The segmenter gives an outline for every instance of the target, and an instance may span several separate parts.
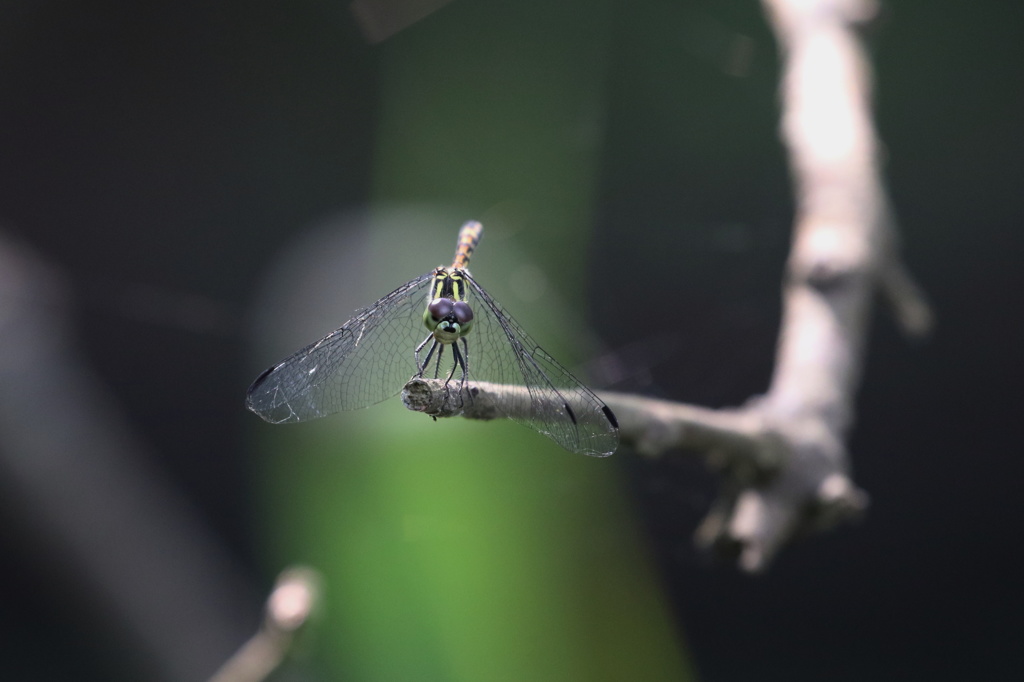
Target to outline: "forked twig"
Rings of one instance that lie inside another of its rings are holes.
[[[891,305],[898,323],[910,335],[925,335],[932,325],[931,309],[899,258],[894,222],[881,178],[877,138],[871,118],[871,72],[858,29],[878,11],[874,0],[762,0],[783,56],[781,134],[788,149],[797,205],[793,242],[783,285],[783,314],[773,377],[768,392],[737,409],[716,410],[630,395],[603,392],[601,396],[618,417],[623,443],[644,454],[657,455],[676,449],[699,450],[722,472],[721,494],[696,533],[697,542],[735,557],[743,570],[761,571],[787,541],[806,532],[823,529],[862,513],[869,499],[850,479],[846,438],[853,421],[853,401],[861,376],[870,309],[877,292]],[[520,407],[529,403],[506,393],[516,388],[472,383],[462,390],[478,391],[468,410],[445,411],[444,405],[463,404],[449,395],[461,387],[421,381],[412,389],[424,411],[439,416],[490,418],[503,414],[504,400]]]

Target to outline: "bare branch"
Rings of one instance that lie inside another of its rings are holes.
[[[752,470],[763,471],[777,466],[779,453],[770,436],[762,431],[758,414],[744,411],[722,411],[632,395],[605,392],[601,396],[617,417],[623,442],[642,454],[659,455],[672,449],[715,450],[732,463],[741,462]],[[436,379],[412,378],[403,388],[402,399],[407,408],[436,418],[461,417],[480,420],[503,418],[529,418],[532,404],[528,388],[523,386],[470,381],[463,385],[459,382]]]
[[[625,394],[605,392],[601,396],[617,416],[623,443],[631,446],[642,454],[659,455],[671,450],[693,450],[713,454],[713,462],[724,468],[728,466],[755,472],[771,471],[780,465],[780,451],[774,438],[765,429],[757,412],[740,410],[718,410]]]
[[[439,418],[462,416],[469,419],[488,420],[505,417],[515,418],[528,416],[523,410],[528,410],[531,404],[526,387],[485,382],[472,382],[446,381],[438,379],[413,378],[405,386],[402,392],[402,400],[408,409]]]

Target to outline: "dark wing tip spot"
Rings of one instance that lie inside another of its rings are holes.
[[[251,398],[252,394],[257,391],[267,378],[277,367],[276,365],[263,371],[251,384],[247,391],[247,398]]]
[[[578,424],[577,419],[571,407],[566,403],[562,403],[565,409],[573,424]]]
[[[616,417],[609,407],[606,405],[602,405],[602,410],[608,420],[614,428],[618,429],[619,425]]]

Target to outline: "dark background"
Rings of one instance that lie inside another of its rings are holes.
[[[48,263],[66,288],[76,343],[167,481],[193,504],[252,592],[250,623],[273,575],[259,560],[241,396],[249,377],[247,329],[254,290],[277,253],[318,218],[369,202],[380,48],[366,45],[343,3],[53,2],[3,2],[0,18],[0,230]],[[1024,479],[1020,433],[1024,292],[1021,255],[1024,49],[1019,38],[1024,11],[1012,3],[890,2],[870,34],[877,68],[877,123],[887,149],[887,176],[910,267],[935,305],[939,326],[924,344],[904,341],[882,308],[876,313],[852,446],[855,479],[873,498],[864,522],[790,547],[765,575],[750,578],[693,551],[689,536],[713,496],[714,482],[697,462],[621,460],[701,680],[1011,679],[1022,633],[1020,484]],[[776,134],[776,55],[757,2],[616,3],[607,59],[607,108],[590,269],[593,325],[611,350],[651,338],[649,363],[658,379],[638,389],[708,406],[736,405],[764,388],[770,374],[791,213],[787,168]],[[131,669],[110,637],[90,634],[90,618],[53,549],[41,550],[31,534],[31,508],[7,498],[0,506],[2,561],[0,676],[4,679],[131,679]],[[625,263],[649,295],[634,296],[603,274]],[[727,63],[722,35],[749,39],[749,60]],[[625,315],[640,325],[615,324]]]

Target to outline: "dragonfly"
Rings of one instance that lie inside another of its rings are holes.
[[[478,382],[516,387],[497,407],[500,413],[550,438],[568,451],[593,456],[610,456],[619,444],[618,424],[615,415],[599,397],[542,349],[470,274],[467,266],[484,230],[479,222],[469,221],[461,227],[452,266],[440,266],[405,283],[370,306],[358,311],[341,327],[261,373],[247,391],[246,407],[270,423],[304,422],[340,412],[364,408],[396,395],[412,378],[443,380],[445,388],[454,380],[462,387]],[[472,398],[472,391],[461,391],[457,395]]]

